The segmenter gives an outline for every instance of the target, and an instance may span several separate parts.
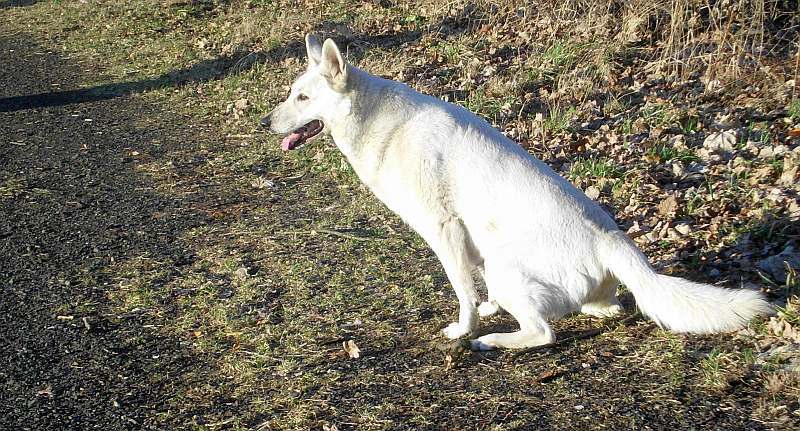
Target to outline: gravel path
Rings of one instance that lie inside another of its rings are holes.
[[[0,249],[0,353],[0,429],[141,429],[150,417],[161,414],[184,424],[194,412],[172,410],[170,401],[184,382],[202,377],[202,364],[176,340],[157,334],[158,321],[135,314],[118,316],[110,310],[105,288],[111,281],[106,268],[114,261],[142,256],[170,263],[173,270],[160,278],[161,283],[178,274],[181,266],[192,260],[191,253],[177,238],[183,230],[205,222],[205,214],[195,208],[208,197],[178,198],[159,195],[145,176],[134,172],[135,159],[171,157],[173,151],[194,144],[203,131],[181,119],[129,98],[95,91],[76,91],[83,75],[93,73],[34,44],[29,34],[0,36]],[[185,169],[190,169],[192,161],[185,161]]]

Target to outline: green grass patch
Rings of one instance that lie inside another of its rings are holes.
[[[526,72],[528,81],[548,80],[551,81],[568,70],[574,65],[581,50],[579,45],[566,40],[555,40],[538,54],[535,66],[528,68]]]
[[[622,175],[622,170],[617,167],[610,159],[605,158],[587,157],[589,158],[579,157],[571,164],[568,175],[571,180],[588,179],[619,179]]]
[[[716,389],[721,389],[727,387],[728,383],[726,379],[725,366],[725,359],[720,349],[714,348],[707,356],[700,361],[700,368],[702,372],[703,379],[702,382],[705,387]]]
[[[800,119],[800,99],[795,99],[790,102],[790,103],[787,110],[789,115],[792,120],[796,120]]]
[[[466,108],[473,112],[496,120],[499,114],[510,109],[515,99],[513,95],[494,97],[487,94],[486,88],[482,87],[471,91],[467,99],[462,103]]]
[[[577,112],[576,108],[572,107],[563,108],[558,105],[550,110],[549,115],[544,119],[543,128],[553,134],[569,131],[573,121]]]
[[[668,144],[659,144],[654,147],[648,149],[646,154],[656,157],[662,163],[673,161],[679,161],[687,163],[700,160],[700,159],[691,149],[685,148],[677,148]]]
[[[640,110],[640,114],[645,120],[650,127],[669,127],[677,121],[677,116],[671,107],[666,104],[649,104]]]

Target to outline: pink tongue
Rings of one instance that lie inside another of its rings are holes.
[[[294,149],[300,142],[303,136],[303,132],[294,132],[289,135],[283,138],[281,143],[281,147],[283,151],[288,151]]]

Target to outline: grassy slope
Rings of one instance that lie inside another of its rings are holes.
[[[180,277],[161,287],[155,281],[174,264],[141,256],[106,269],[120,281],[109,296],[120,312],[141,309],[208,356],[213,378],[205,387],[188,387],[153,424],[170,423],[170,413],[188,405],[228,401],[238,405],[194,420],[196,428],[298,428],[326,426],[376,428],[482,424],[512,429],[536,422],[565,430],[600,423],[612,428],[671,423],[724,426],[726,408],[774,425],[798,420],[798,380],[772,370],[781,368],[781,357],[758,361],[758,351],[777,339],[768,324],[754,328],[751,339],[734,343],[727,337],[684,337],[663,332],[644,322],[619,328],[554,352],[515,358],[505,352],[467,356],[454,370],[446,367],[434,335],[455,312],[455,299],[436,260],[421,241],[365,191],[327,138],[291,154],[279,154],[275,140],[255,131],[258,117],[281,98],[291,80],[304,66],[301,36],[309,30],[336,37],[360,67],[410,84],[479,112],[584,189],[592,187],[600,202],[613,208],[622,227],[643,230],[637,242],[665,270],[708,281],[759,283],[783,298],[796,292],[796,281],[761,280],[753,264],[798,238],[796,176],[787,180],[798,160],[797,142],[786,135],[800,120],[800,107],[791,94],[795,45],[767,36],[766,47],[791,46],[754,57],[751,32],[732,32],[728,15],[708,18],[699,6],[674,2],[645,7],[648,3],[567,2],[537,9],[532,5],[452,2],[445,6],[423,1],[408,5],[322,1],[136,2],[44,2],[0,12],[14,28],[34,34],[57,49],[88,59],[102,70],[89,85],[119,82],[147,83],[148,92],[134,95],[217,125],[221,133],[218,146],[195,149],[202,162],[194,173],[179,172],[167,159],[140,164],[139,171],[156,179],[163,194],[190,193],[203,178],[226,185],[239,199],[207,208],[217,222],[185,235],[196,257]],[[718,155],[703,149],[704,139],[719,129],[735,132],[734,144]],[[579,315],[555,324],[561,332],[599,325]],[[340,344],[350,338],[363,350],[361,359],[349,359]],[[690,17],[680,29],[667,18],[683,13]],[[509,330],[510,318],[498,316],[489,323]],[[179,312],[165,313],[163,303],[174,301]],[[784,321],[797,323],[797,312],[789,310]],[[687,52],[682,48],[698,45],[712,48]],[[668,411],[675,417],[667,422],[658,411]],[[775,22],[788,27],[784,17],[775,14]],[[729,31],[704,32],[715,26]]]

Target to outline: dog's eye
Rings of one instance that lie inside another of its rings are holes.
[[[300,93],[302,94],[298,94],[297,99],[299,101],[303,101],[308,100],[308,96],[305,96],[307,95]]]

